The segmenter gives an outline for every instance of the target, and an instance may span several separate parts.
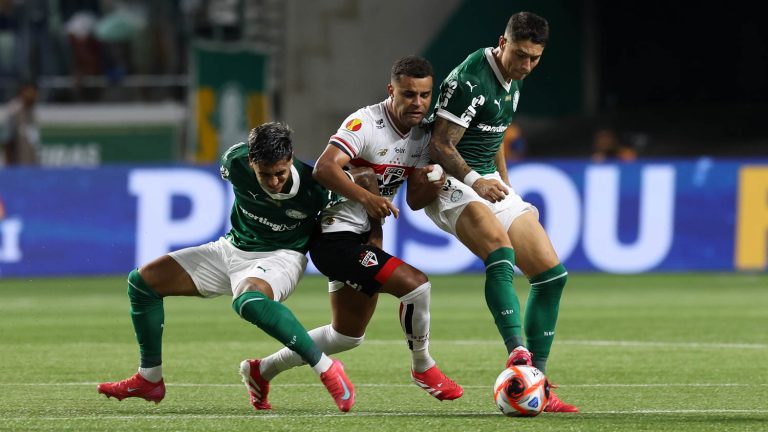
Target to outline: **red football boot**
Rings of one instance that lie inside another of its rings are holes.
[[[101,383],[97,387],[98,393],[106,395],[108,398],[114,397],[120,401],[129,397],[139,397],[152,402],[158,403],[165,397],[165,386],[162,378],[158,383],[153,383],[145,379],[138,372],[131,377],[121,381]]]

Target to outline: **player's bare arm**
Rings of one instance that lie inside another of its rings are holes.
[[[328,145],[317,161],[313,171],[313,177],[325,187],[353,201],[361,203],[371,217],[381,219],[391,214],[397,218],[399,211],[395,205],[385,198],[373,194],[350,179],[342,168],[349,163],[350,159],[348,155],[332,145]]]
[[[356,167],[349,171],[355,183],[375,195],[379,195],[378,181],[375,172],[370,167]],[[382,248],[383,242],[383,232],[381,223],[381,219],[373,218],[369,214],[370,232],[367,244]]]
[[[492,202],[502,201],[508,193],[506,187],[496,180],[479,178],[478,174],[471,169],[458,152],[456,145],[462,138],[466,129],[462,126],[451,122],[439,116],[435,122],[432,137],[430,141],[430,157],[441,165],[448,174],[469,184],[481,197]]]
[[[437,165],[429,165],[425,167],[417,169],[409,176],[407,181],[406,198],[408,205],[412,210],[416,211],[425,207],[435,199],[436,199],[440,191],[446,180],[445,172]],[[437,180],[430,180],[427,176],[431,173],[437,173],[438,170],[442,172]]]
[[[429,146],[430,158],[440,164],[447,173],[459,179],[462,179],[472,170],[457,151],[456,145],[462,138],[466,129],[459,125],[451,122],[443,118],[438,117],[435,122],[432,135]]]
[[[508,176],[505,153],[504,145],[502,144],[496,154],[495,161],[496,166],[499,174],[505,185],[511,187],[509,183]]]

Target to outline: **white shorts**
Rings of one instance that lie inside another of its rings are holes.
[[[215,241],[203,245],[182,249],[168,254],[179,263],[192,278],[198,290],[203,297],[213,297],[226,294],[233,295],[235,289],[243,279],[250,277],[260,278],[270,285],[276,301],[282,302],[291,295],[304,273],[307,263],[306,256],[296,251],[283,249],[269,252],[253,252],[243,251],[232,245],[229,241],[222,237]]]
[[[439,196],[424,209],[427,216],[442,230],[456,236],[455,228],[458,218],[468,204],[472,202],[479,202],[487,206],[507,230],[515,219],[522,214],[529,211],[533,212],[538,219],[538,211],[534,205],[524,201],[511,187],[505,199],[499,202],[493,203],[481,197],[470,187],[452,176],[448,176],[445,187],[440,192]],[[505,184],[497,171],[491,174],[482,175],[483,179],[495,179]]]

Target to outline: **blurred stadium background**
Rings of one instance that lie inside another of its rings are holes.
[[[39,165],[0,167],[0,277],[119,274],[167,250],[206,241],[226,232],[229,194],[225,184],[216,178],[216,159],[223,149],[246,138],[248,129],[267,120],[284,120],[294,128],[299,158],[313,162],[343,118],[357,108],[384,99],[391,62],[406,54],[423,54],[435,65],[438,84],[451,68],[477,47],[494,45],[511,12],[528,9],[549,18],[553,33],[540,66],[527,80],[516,120],[508,132],[509,165],[514,186],[537,206],[561,256],[570,270],[608,272],[765,270],[768,260],[768,162],[768,31],[746,1],[695,8],[668,2],[446,0],[418,1],[327,0],[307,2],[271,0],[1,0],[0,5],[0,95],[5,103],[0,118],[6,119],[18,86],[31,80],[39,87],[35,112],[40,144]],[[388,247],[430,273],[481,271],[481,264],[417,212],[388,225]]]

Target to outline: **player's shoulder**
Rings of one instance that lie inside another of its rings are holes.
[[[243,165],[247,166],[248,154],[248,144],[241,142],[232,146],[223,153],[220,159],[220,171],[221,175],[224,179],[228,179],[231,171],[238,168]]]
[[[382,119],[384,114],[382,107],[382,103],[371,105],[359,109],[347,116],[342,126],[345,129],[351,132],[356,132],[362,129],[367,129],[373,126],[377,120]]]

